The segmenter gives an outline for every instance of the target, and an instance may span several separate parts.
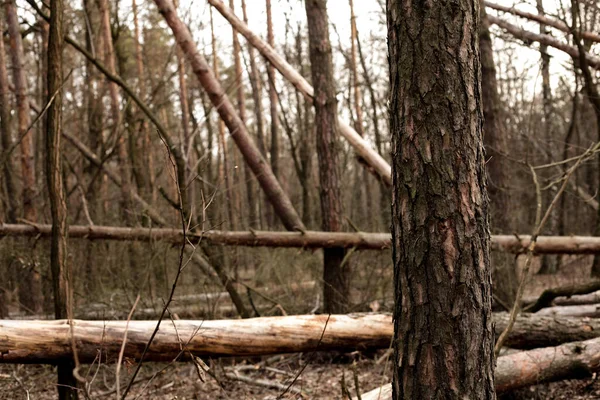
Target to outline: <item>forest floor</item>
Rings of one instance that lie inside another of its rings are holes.
[[[356,397],[357,386],[362,393],[391,381],[391,369],[389,352],[381,350],[369,354],[356,352],[347,354],[313,353],[267,357],[251,359],[235,359],[205,360],[210,366],[210,373],[201,378],[194,363],[173,363],[169,364],[149,363],[144,365],[128,398],[151,399],[196,399],[200,400],[217,399],[349,399],[345,391]],[[55,370],[52,366],[29,365],[0,365],[0,399],[56,399],[55,384]],[[600,399],[600,381],[593,377],[586,380],[566,381],[537,385],[503,395],[500,399],[513,400],[564,399],[575,400]],[[537,296],[546,288],[585,282],[589,279],[592,257],[563,257],[560,271],[553,275],[536,275],[527,289],[526,296]],[[88,372],[85,367],[80,374],[87,375],[90,382],[89,399],[115,398],[115,365],[95,365]],[[125,365],[121,372],[120,381],[123,386],[128,381],[134,369],[134,365]],[[390,311],[390,302],[384,302],[377,310],[371,306],[372,311]],[[535,269],[540,262],[534,262]]]

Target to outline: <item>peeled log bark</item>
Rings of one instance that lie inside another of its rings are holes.
[[[572,343],[567,343],[557,347],[551,347],[515,353],[498,358],[495,373],[495,388],[498,393],[506,392],[535,384],[557,381],[567,379],[579,379],[591,377],[594,372],[600,371],[600,337],[588,341]],[[361,400],[392,400],[391,384],[381,387],[361,395]]]
[[[206,321],[180,320],[164,322],[158,335],[145,359],[149,361],[171,361],[178,357],[180,350],[180,340],[187,344],[186,348],[195,356],[254,356],[318,350],[356,350],[389,348],[393,333],[392,316],[385,314],[355,314],[351,315],[332,315],[327,324],[323,340],[318,343],[328,317],[324,315],[314,315],[258,318],[239,320],[224,320]],[[68,322],[64,320],[41,321],[1,320],[0,325],[0,363],[51,363],[73,356]],[[524,349],[540,346],[550,346],[573,341],[586,340],[600,336],[600,321],[592,319],[558,318],[533,315],[525,315],[519,317],[506,343],[508,347]],[[80,362],[89,363],[102,351],[102,361],[114,361],[122,343],[126,321],[98,321],[74,320],[74,335]],[[138,359],[157,321],[130,321],[124,356],[130,359]],[[497,335],[506,327],[508,314],[494,314],[495,330]]]
[[[358,250],[382,250],[390,248],[390,235],[386,233],[352,233],[315,231],[295,232],[261,231],[209,231],[202,233],[187,232],[187,238],[193,242],[201,239],[215,245],[258,247],[302,248],[310,249],[317,248],[354,248]],[[94,225],[90,226],[74,225],[69,227],[69,237],[93,240],[113,240],[162,241],[180,245],[184,237],[181,230],[168,228],[131,228]],[[535,254],[593,254],[600,253],[600,237],[568,236],[539,236],[535,248]],[[0,224],[0,237],[7,236],[46,237],[50,235],[51,226],[42,224]],[[530,244],[529,236],[525,235],[517,237],[513,235],[492,235],[492,250],[501,251],[517,254],[525,252]],[[156,223],[167,224],[146,202],[134,193],[133,197]],[[109,177],[118,183],[118,176],[110,170],[107,170]],[[71,139],[70,135],[64,134],[67,138]]]
[[[180,354],[180,339],[190,353],[196,356],[256,356],[270,354],[324,350],[383,348],[389,347],[393,331],[390,315],[373,315],[353,316],[349,315],[315,316],[305,316],[260,318],[240,320],[200,321],[175,321],[164,323],[145,357],[145,361],[172,361]],[[51,363],[72,356],[70,329],[67,320],[45,321],[5,321],[0,321],[0,363]],[[73,320],[73,334],[80,362],[90,363],[102,352],[102,362],[113,361],[117,358],[123,338],[126,321],[93,321]],[[138,360],[156,324],[156,321],[130,321],[124,357]]]
[[[228,20],[235,29],[241,34],[291,83],[311,102],[314,94],[313,88],[304,77],[297,72],[294,68],[275,52],[275,50],[250,30],[248,26],[242,21],[220,0],[207,0],[211,5],[221,13],[224,18]],[[345,122],[338,118],[339,123],[340,133],[349,143],[353,147],[357,154],[365,160],[367,164],[377,172],[388,185],[391,185],[391,166],[372,148],[370,144]]]

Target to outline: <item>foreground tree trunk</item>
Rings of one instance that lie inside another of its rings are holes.
[[[491,320],[491,277],[489,263],[488,203],[482,137],[482,115],[478,37],[478,2],[468,0],[415,3],[408,0],[389,0],[387,4],[390,86],[390,128],[392,136],[393,168],[392,235],[396,305],[394,310],[395,340],[395,363],[393,389],[395,399],[494,399],[493,350],[494,337]]]
[[[339,163],[338,159],[339,137],[337,114],[337,104],[333,71],[332,54],[329,39],[327,8],[327,0],[309,0],[305,2],[308,24],[310,55],[312,79],[314,86],[314,98],[317,153],[319,166],[320,188],[320,196],[322,215],[322,230],[336,232],[342,230],[342,214],[341,195],[339,185]],[[323,257],[324,313],[341,313],[346,310],[349,300],[349,289],[348,284],[349,266],[343,264],[345,252],[343,248],[323,249]]]
[[[52,222],[52,234],[50,259],[53,285],[55,316],[58,319],[70,318],[72,313],[72,277],[68,261],[67,238],[68,233],[67,220],[67,206],[63,184],[62,158],[61,147],[62,113],[62,55],[64,39],[63,20],[63,12],[64,8],[62,0],[51,0],[50,5],[50,19],[48,49],[48,74],[47,84],[48,102],[55,92],[54,102],[49,106],[46,123],[46,175]],[[59,400],[77,399],[77,381],[73,375],[74,363],[72,359],[66,359],[57,364]]]

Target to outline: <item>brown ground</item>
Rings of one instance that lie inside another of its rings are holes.
[[[343,396],[342,381],[353,396],[356,394],[355,375],[361,392],[373,389],[391,380],[389,360],[384,355],[386,351],[380,351],[375,354],[328,354],[318,353],[269,357],[251,360],[219,360],[210,362],[212,376],[206,375],[204,383],[200,379],[193,364],[146,364],[140,374],[140,382],[131,390],[135,395],[127,398],[154,399],[277,399],[299,373],[298,377],[292,388],[302,394],[288,392],[281,399],[348,399]],[[51,399],[56,397],[54,384],[55,374],[52,367],[32,365],[0,365],[0,399]],[[499,397],[508,400],[564,399],[569,400],[600,399],[600,382],[593,377],[586,380],[558,382],[533,386]],[[526,296],[537,296],[546,288],[583,282],[589,279],[591,257],[571,257],[564,257],[562,271],[555,275],[536,275],[528,287]],[[103,365],[89,370],[89,394],[91,399],[115,398],[115,365]],[[124,366],[120,382],[127,382],[134,366]],[[236,372],[243,377],[249,378],[250,382],[242,382],[225,376]],[[379,311],[389,311],[389,302],[381,302]],[[260,385],[260,379],[280,387],[271,388]]]

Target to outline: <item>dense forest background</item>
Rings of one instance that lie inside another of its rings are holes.
[[[198,231],[284,230],[203,88],[175,42],[172,33],[152,2],[88,1],[66,3],[65,20],[67,35],[90,55],[93,60],[66,44],[63,63],[63,173],[69,225],[158,228],[149,211],[134,198],[138,195],[170,227],[182,226],[175,172],[167,147],[178,150],[184,166],[185,214],[189,228]],[[569,162],[599,140],[597,120],[577,58],[502,29],[496,22],[490,26],[499,105],[494,109],[504,134],[486,138],[488,167],[501,172],[489,174],[492,234],[529,234],[534,229],[539,190],[546,209]],[[196,37],[199,52],[206,57],[255,142],[308,230],[321,230],[322,223],[313,106],[240,37],[233,40],[230,24],[203,2],[182,3],[178,10]],[[3,8],[4,49],[0,53],[3,65],[2,172],[2,216],[4,223],[45,224],[51,222],[44,167],[44,143],[48,28],[29,1],[7,2]],[[126,315],[139,292],[146,315],[158,312],[170,292],[179,256],[179,247],[159,240],[149,242],[93,241],[74,238],[69,242],[68,261],[73,269],[75,315]],[[331,14],[346,13],[344,27],[330,26],[335,68],[334,74],[339,114],[389,163],[390,141],[386,103],[388,99],[385,6],[383,0],[358,8],[366,13],[355,16],[345,1],[329,5]],[[209,259],[234,281],[247,309],[255,308],[262,315],[323,310],[321,251],[202,246]],[[46,314],[53,308],[48,241],[41,237],[2,239],[1,315]],[[338,143],[343,232],[388,232],[390,223],[390,193],[387,184],[343,141]],[[299,2],[279,2],[270,13],[270,4],[234,2],[236,13],[261,20],[250,23],[300,75],[311,81],[306,21]],[[600,232],[597,197],[600,174],[597,161],[590,158],[577,170],[542,234],[551,235],[594,235]],[[392,304],[390,254],[386,251],[349,251],[344,268],[350,272],[348,310],[378,310]],[[176,295],[219,292],[221,287],[192,261],[181,276]],[[499,299],[508,303],[516,288],[515,255],[495,254]],[[178,300],[173,305],[188,316],[236,314],[227,298],[184,307]],[[169,135],[168,142],[128,93],[98,70],[95,60],[105,66],[141,99]],[[539,262],[542,274],[568,268],[571,263],[592,263],[592,258],[545,256]],[[584,31],[599,31],[598,5],[592,0],[580,3],[580,23]],[[571,6],[540,2],[518,6],[534,12],[547,8],[547,14],[571,23]],[[538,33],[540,25],[488,7],[488,15]],[[542,25],[542,32],[574,45],[570,34]],[[593,56],[599,48],[585,38],[582,46]],[[591,69],[592,81],[597,78],[597,69]],[[281,30],[272,31],[272,19]],[[18,32],[22,49],[13,36]]]

